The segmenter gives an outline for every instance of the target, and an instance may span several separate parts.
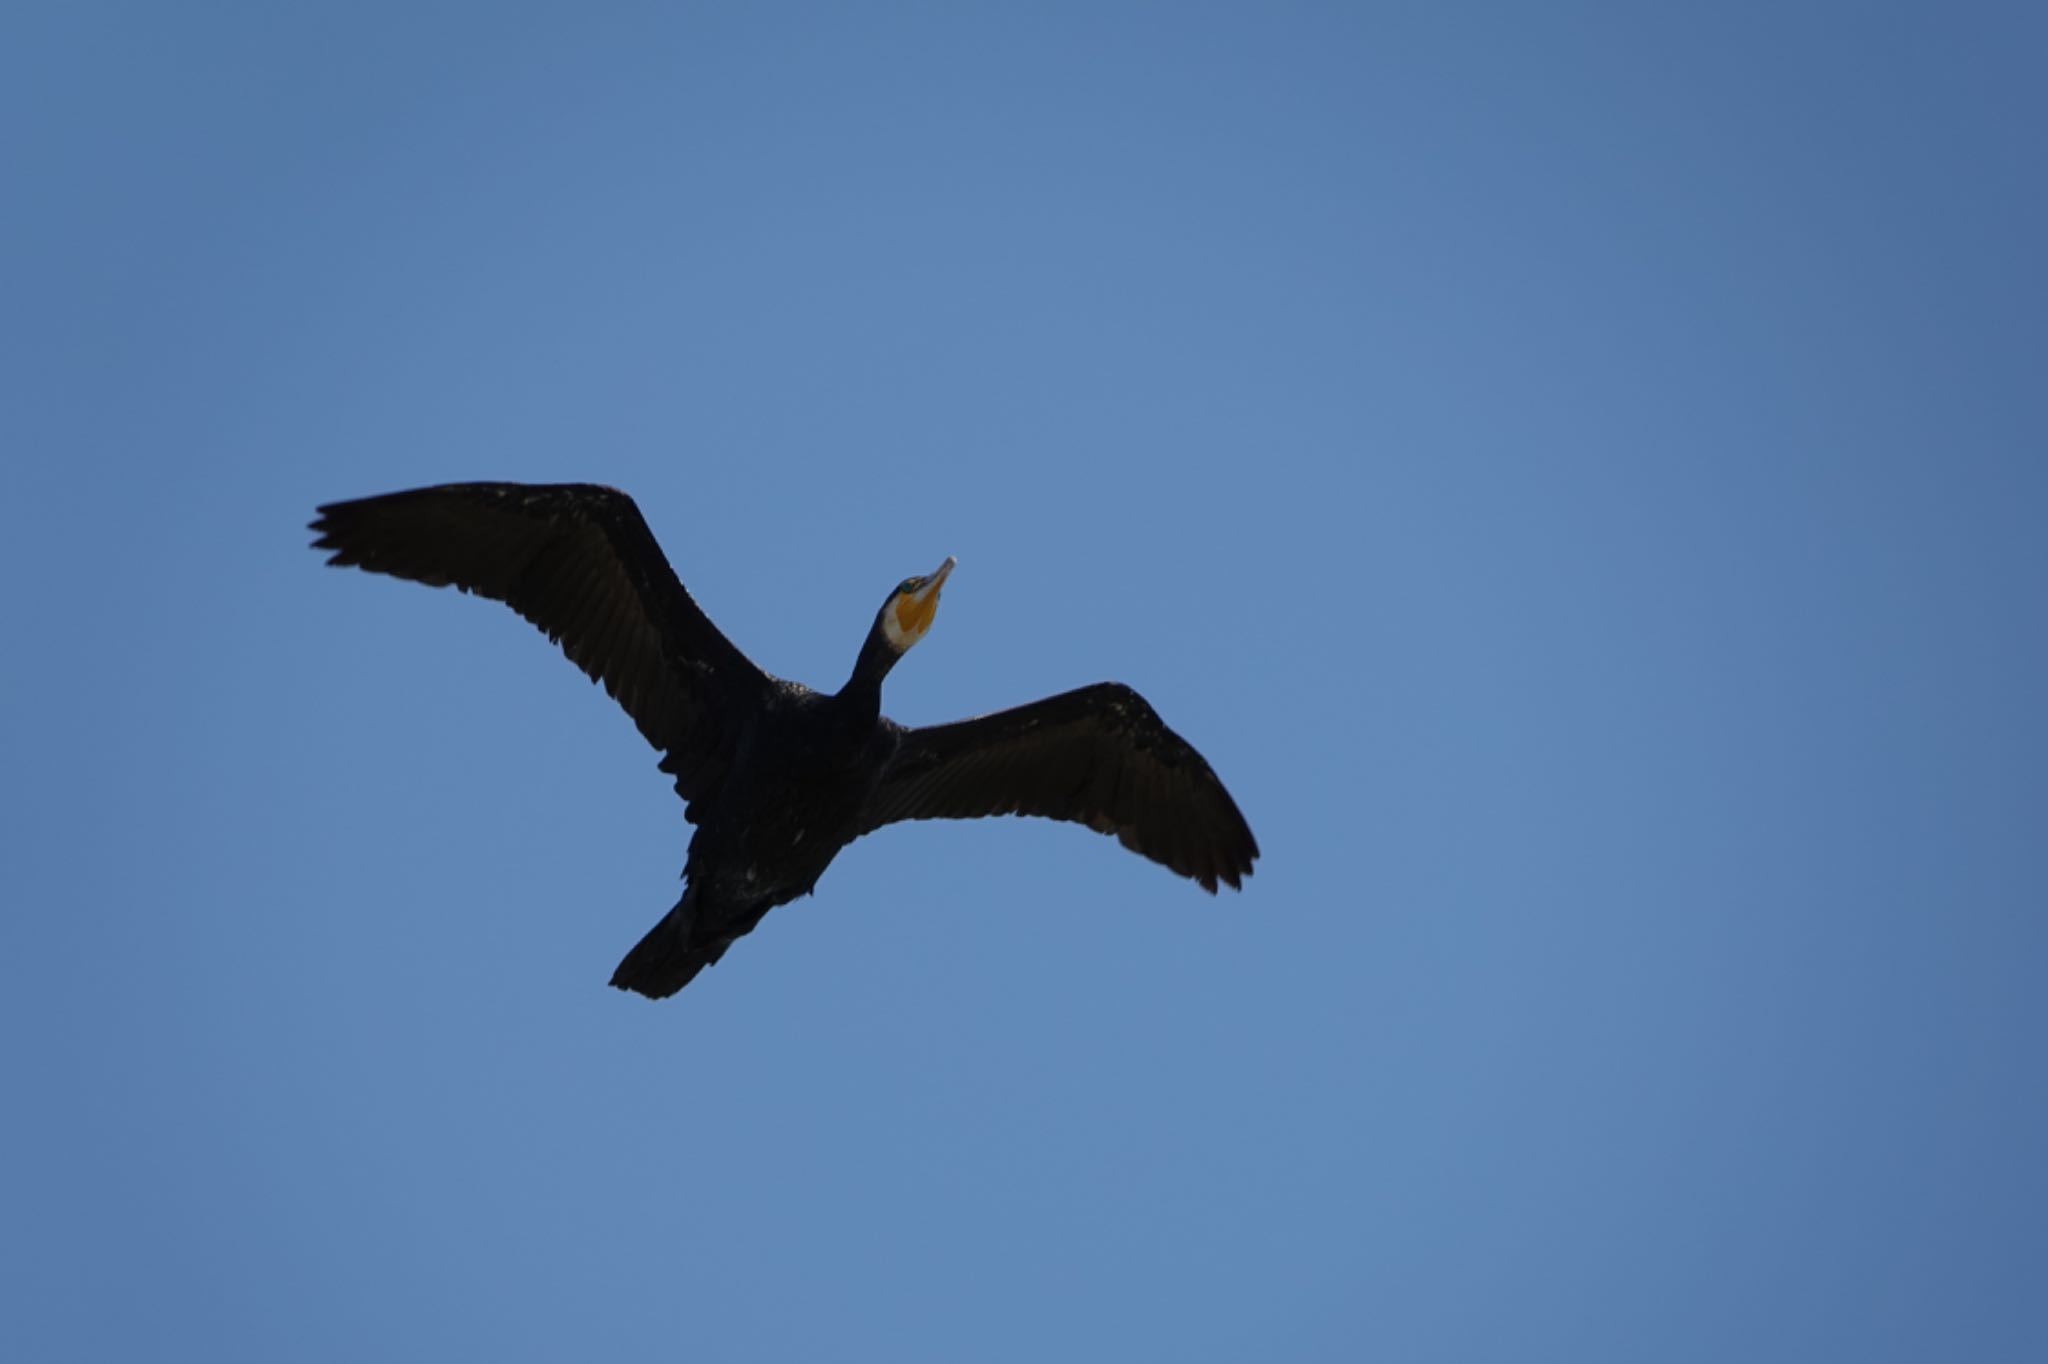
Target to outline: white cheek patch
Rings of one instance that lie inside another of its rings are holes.
[[[903,629],[898,619],[898,602],[901,598],[891,600],[882,613],[883,626],[885,637],[890,646],[899,653],[906,652],[918,639]]]

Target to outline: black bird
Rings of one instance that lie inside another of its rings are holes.
[[[657,999],[675,994],[775,907],[808,893],[842,847],[861,835],[900,820],[1020,814],[1082,823],[1213,891],[1250,874],[1259,851],[1245,820],[1207,762],[1126,685],[1102,682],[1001,712],[943,725],[906,729],[880,714],[880,686],[891,668],[928,631],[955,559],[890,591],[842,688],[829,696],[765,673],[726,639],[683,588],[631,498],[614,488],[466,482],[324,505],[311,525],[330,562],[504,601],[549,636],[621,705],[662,758],[693,825],[681,901],[621,961],[610,984]]]

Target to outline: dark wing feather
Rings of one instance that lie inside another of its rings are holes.
[[[333,552],[327,562],[474,593],[506,603],[560,644],[567,656],[616,698],[651,744],[668,755],[662,765],[687,801],[713,787],[729,759],[736,719],[769,686],[769,679],[722,634],[685,591],[630,497],[601,486],[474,483],[439,486],[322,506],[311,528],[320,534],[313,547]]]
[[[1117,836],[1126,847],[1216,891],[1219,881],[1237,888],[1259,854],[1255,839],[1232,799],[1202,756],[1167,726],[1140,694],[1119,683],[1102,683],[975,719],[900,731],[898,746],[862,812],[861,833],[901,820],[1021,814],[1071,821]]]

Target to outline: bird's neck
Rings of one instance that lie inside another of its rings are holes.
[[[871,631],[857,656],[851,675],[837,694],[841,702],[860,709],[871,715],[879,715],[881,686],[883,681],[899,657],[878,628]]]

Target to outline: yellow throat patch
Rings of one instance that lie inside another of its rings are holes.
[[[950,555],[933,575],[906,580],[906,590],[899,591],[884,610],[883,623],[890,645],[900,653],[909,649],[929,630],[935,615],[940,593],[956,562]]]
[[[935,589],[924,592],[921,601],[916,594],[901,594],[892,606],[898,628],[906,641],[915,641],[928,630],[935,615],[939,592]]]

